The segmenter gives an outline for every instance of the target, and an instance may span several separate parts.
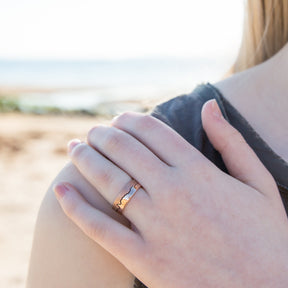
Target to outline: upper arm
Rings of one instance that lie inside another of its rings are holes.
[[[89,238],[71,221],[66,216],[60,207],[52,189],[54,183],[61,181],[65,181],[69,182],[79,189],[86,199],[97,208],[112,216],[124,224],[128,225],[128,221],[113,211],[110,204],[90,185],[78,171],[73,164],[68,163],[55,179],[49,188],[43,200],[39,211],[36,225],[27,281],[27,287],[32,288],[37,287],[46,288],[51,287],[55,288],[104,287],[121,287],[120,283],[125,287],[133,287],[134,277],[113,257],[96,243]]]

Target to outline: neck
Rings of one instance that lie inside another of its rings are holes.
[[[237,107],[239,107],[240,111],[247,115],[252,115],[264,109],[276,115],[283,116],[287,119],[288,103],[288,42],[278,53],[268,60],[256,66],[234,75],[222,81],[215,84],[229,101]],[[248,105],[248,102],[257,104],[256,106]]]
[[[285,111],[285,115],[288,110],[288,77],[287,79],[288,71],[288,44],[286,44],[279,52],[267,61],[262,64],[258,66],[258,78],[256,74],[257,82],[261,87],[261,94],[267,102],[277,104],[279,110]],[[258,99],[261,100],[261,98]]]
[[[261,64],[234,75],[214,85],[221,91],[223,95],[240,113],[250,124],[254,129],[272,148],[279,155],[288,161],[288,152],[287,148],[288,142],[288,123],[287,119],[288,103],[288,44],[286,44],[277,54],[268,60]]]

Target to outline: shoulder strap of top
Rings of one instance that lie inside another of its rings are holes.
[[[171,99],[155,107],[151,114],[153,117],[157,118],[167,124],[182,136],[186,140],[203,154],[223,171],[228,172],[219,153],[211,144],[202,126],[201,113],[202,107],[205,102],[216,97],[216,99],[225,118],[227,116],[224,105],[218,95],[215,94],[212,89],[208,88],[207,84],[200,84],[189,94],[184,94]]]

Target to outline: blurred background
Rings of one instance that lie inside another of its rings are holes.
[[[37,212],[49,184],[66,162],[66,143],[69,139],[77,137],[83,140],[89,128],[99,122],[107,122],[115,115],[128,110],[146,112],[155,105],[170,98],[191,92],[198,83],[219,81],[231,66],[237,54],[241,39],[244,4],[243,0],[234,1],[226,0],[176,0],[149,0],[143,1],[121,0],[0,0],[0,209],[0,287],[24,287]]]

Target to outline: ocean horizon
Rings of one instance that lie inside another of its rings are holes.
[[[62,109],[89,109],[103,102],[116,101],[139,100],[166,98],[171,98],[181,94],[190,93],[196,85],[205,82],[213,82],[219,80],[228,69],[227,59],[191,58],[152,58],[146,59],[100,60],[17,60],[0,60],[0,87],[17,88],[20,92],[18,96],[20,102],[25,106],[43,106],[56,107]]]

